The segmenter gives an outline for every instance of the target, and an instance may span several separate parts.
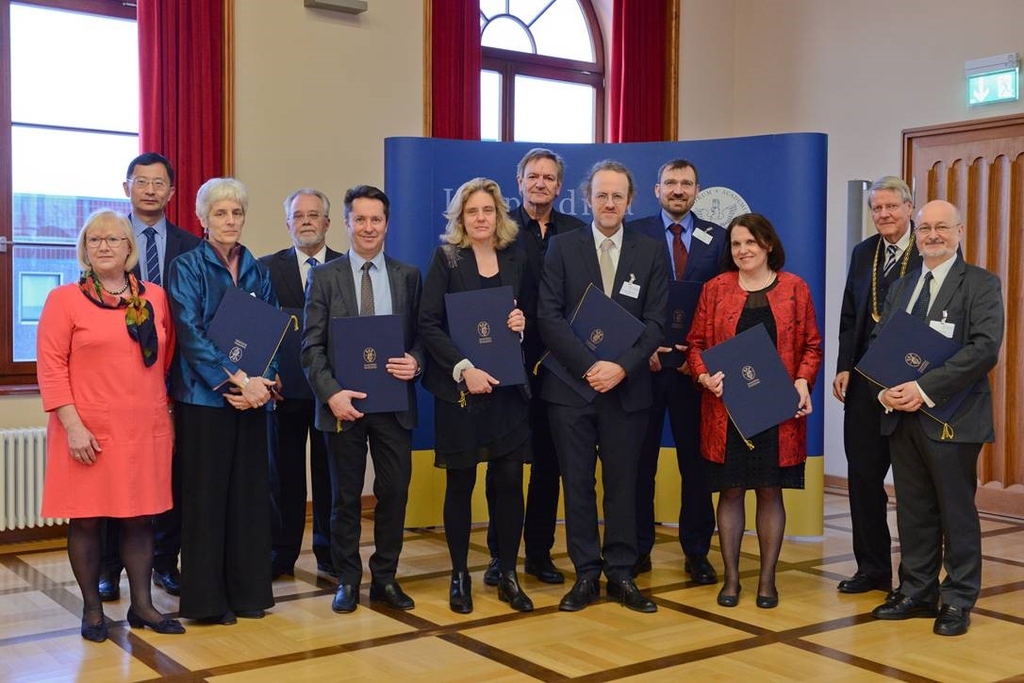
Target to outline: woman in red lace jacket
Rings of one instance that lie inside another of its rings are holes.
[[[701,408],[701,449],[707,465],[712,490],[720,491],[717,514],[720,541],[725,569],[724,584],[718,596],[718,604],[729,608],[739,603],[739,555],[745,520],[744,500],[747,489],[756,490],[756,525],[760,554],[760,569],[756,605],[765,609],[778,605],[775,572],[783,538],[786,519],[782,488],[803,488],[806,453],[806,418],[812,411],[810,392],[822,360],[821,340],[808,284],[795,275],[781,270],[785,261],[784,249],[772,224],[763,216],[751,213],[736,217],[726,230],[730,251],[724,256],[723,273],[705,284],[688,338],[688,364],[698,384],[704,389]],[[721,398],[725,379],[720,372],[711,376],[701,357],[703,351],[761,323],[765,326],[775,344],[801,398],[795,417],[745,440],[731,423]]]

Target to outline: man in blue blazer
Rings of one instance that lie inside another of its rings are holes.
[[[940,200],[927,203],[919,212],[914,234],[924,267],[907,274],[890,289],[878,329],[882,329],[897,309],[925,318],[933,330],[958,342],[961,349],[943,364],[930,368],[916,380],[886,389],[877,395],[885,411],[880,431],[889,437],[897,499],[897,522],[901,546],[901,585],[897,595],[872,611],[875,618],[892,620],[937,616],[932,629],[937,635],[954,636],[967,633],[971,611],[980,593],[982,561],[980,527],[975,501],[978,457],[983,443],[994,441],[992,398],[988,375],[997,363],[1004,333],[1004,310],[1000,278],[980,267],[966,264],[958,251],[964,230],[961,214],[954,205]],[[966,389],[968,394],[946,425],[927,414],[928,409],[942,405]],[[943,567],[946,575],[938,582]]]
[[[361,501],[368,442],[375,471],[374,551],[368,562],[371,575],[369,598],[401,611],[414,608],[414,601],[400,589],[395,576],[403,541],[405,513],[411,474],[411,436],[418,417],[414,384],[426,361],[416,330],[422,283],[419,269],[386,256],[383,250],[389,215],[389,199],[379,188],[362,185],[345,192],[345,211],[351,246],[349,252],[311,272],[307,287],[301,362],[317,402],[316,426],[326,437],[333,502],[331,517],[331,552],[340,579],[331,607],[337,613],[347,613],[356,610],[363,567],[359,552]],[[387,372],[408,384],[408,411],[364,414],[353,405],[353,399],[365,398],[367,394],[342,387],[335,378],[335,346],[330,323],[331,318],[392,314],[403,315],[405,355],[385,360]]]
[[[685,556],[684,568],[697,584],[714,584],[718,575],[707,558],[715,526],[715,515],[699,442],[700,393],[694,386],[685,361],[672,367],[662,367],[666,354],[682,352],[685,346],[674,349],[663,344],[649,359],[653,385],[653,402],[638,464],[636,506],[638,558],[634,567],[634,576],[651,570],[651,552],[654,542],[654,506],[655,482],[665,415],[667,410],[682,482],[679,522],[679,540]],[[662,245],[667,271],[673,280],[704,283],[720,273],[722,253],[727,250],[725,231],[721,226],[698,218],[691,210],[700,190],[697,168],[686,159],[672,159],[660,167],[654,191],[662,210],[655,215],[630,222],[626,227],[653,238]]]
[[[149,152],[137,156],[129,163],[123,189],[131,204],[130,220],[139,250],[139,259],[132,272],[141,280],[163,285],[169,263],[180,254],[195,248],[201,242],[200,238],[174,225],[166,218],[165,209],[175,191],[173,166],[167,158],[157,153]],[[172,470],[173,508],[155,517],[154,526],[154,542],[153,581],[172,595],[180,595],[178,557],[180,549],[180,482],[176,456]],[[118,600],[121,565],[119,548],[119,528],[116,520],[108,520],[105,527],[100,593],[103,600]]]
[[[272,539],[271,567],[273,579],[285,574],[293,575],[295,563],[299,555],[306,522],[306,444],[309,439],[309,467],[312,492],[313,530],[312,548],[319,571],[336,576],[331,554],[330,521],[332,496],[324,438],[315,426],[315,405],[296,355],[290,362],[279,359],[282,380],[288,394],[277,405],[268,422],[269,471],[272,509],[271,523]],[[291,193],[284,202],[286,225],[294,246],[260,258],[268,268],[279,303],[283,308],[301,310],[305,304],[305,287],[309,271],[342,255],[326,245],[325,236],[330,226],[330,201],[324,193],[307,187]],[[288,372],[297,373],[300,377],[287,377]]]
[[[593,226],[553,237],[546,253],[538,304],[538,324],[544,345],[569,374],[586,382],[598,394],[588,401],[576,389],[546,370],[542,382],[542,398],[548,403],[550,425],[564,485],[568,550],[576,571],[576,582],[558,605],[562,611],[582,610],[597,596],[600,573],[608,578],[608,595],[637,612],[655,612],[656,604],[638,591],[631,572],[636,559],[635,500],[636,462],[651,403],[651,375],[647,362],[663,337],[663,323],[667,297],[667,271],[660,244],[623,226],[623,218],[635,194],[632,177],[625,165],[606,159],[591,167],[582,191],[594,215]],[[589,286],[597,286],[645,326],[635,345],[613,360],[599,360],[569,326],[573,312]],[[604,541],[600,540],[594,480],[597,458],[601,458],[604,487]]]

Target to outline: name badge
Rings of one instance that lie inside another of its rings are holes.
[[[694,228],[692,236],[695,237],[706,245],[711,243],[712,239],[712,235],[702,229],[698,228]]]
[[[623,283],[619,293],[631,298],[638,299],[640,291],[640,286],[635,283],[635,274],[631,273],[629,280]]]
[[[933,320],[929,322],[929,326],[944,336],[951,339],[953,338],[955,328],[955,324],[950,322]]]

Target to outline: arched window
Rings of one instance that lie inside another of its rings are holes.
[[[590,0],[480,0],[481,48],[481,139],[490,140],[584,143],[604,141],[604,48],[597,17]]]

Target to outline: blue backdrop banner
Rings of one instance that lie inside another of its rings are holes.
[[[693,211],[701,217],[724,226],[737,214],[752,211],[766,215],[777,228],[786,250],[785,269],[808,281],[814,299],[819,328],[824,332],[827,136],[817,133],[798,133],[727,139],[646,143],[550,145],[413,138],[388,138],[385,143],[385,190],[392,202],[386,247],[388,255],[419,266],[425,274],[431,253],[446,225],[443,213],[455,189],[471,177],[486,176],[498,182],[511,209],[521,202],[516,181],[516,164],[529,149],[545,145],[567,160],[563,189],[555,209],[592,221],[579,186],[590,165],[608,157],[624,163],[633,174],[637,192],[626,221],[656,214],[660,209],[654,193],[659,165],[673,158],[686,158],[698,168],[701,191]],[[814,410],[809,419],[808,451],[811,456],[823,455],[824,364],[812,395]],[[433,448],[433,399],[419,387],[419,423],[412,442],[415,449]],[[666,432],[662,443],[671,444],[671,436]]]

